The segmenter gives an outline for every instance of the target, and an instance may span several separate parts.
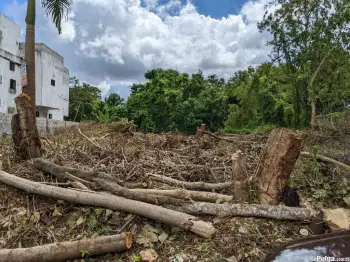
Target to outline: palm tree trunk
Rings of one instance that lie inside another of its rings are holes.
[[[25,58],[27,70],[27,86],[23,88],[22,94],[15,99],[18,115],[13,116],[12,123],[13,140],[17,156],[23,159],[28,159],[40,157],[42,152],[41,149],[41,142],[36,123],[36,114],[35,91],[35,0],[28,0],[26,23],[25,54]]]
[[[34,111],[34,116],[36,111],[35,94],[35,38],[35,0],[28,0],[27,14],[26,19],[26,26],[25,49],[25,56],[27,71],[27,86],[23,88],[23,93],[27,94],[31,99],[32,108]]]

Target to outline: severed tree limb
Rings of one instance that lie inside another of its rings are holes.
[[[123,233],[118,235],[102,236],[93,238],[89,238],[75,241],[64,242],[49,244],[27,248],[5,249],[0,249],[0,261],[13,262],[46,262],[65,261],[69,259],[81,258],[81,250],[87,250],[89,255],[98,255],[121,252],[131,248],[132,244],[132,237],[131,233]]]
[[[321,160],[335,165],[341,168],[346,170],[350,170],[350,166],[347,165],[343,163],[333,159],[327,157],[322,155],[317,154],[315,155],[311,153],[307,152],[301,152],[300,155],[304,157],[310,157],[308,158],[316,157],[316,158]]]
[[[92,182],[96,183],[99,187],[112,193],[127,198],[141,201],[158,205],[168,203],[178,204],[182,202],[181,200],[165,196],[145,194],[137,192],[131,191],[130,189],[122,187],[117,183],[115,181],[110,175],[100,172],[90,171],[86,171],[74,168],[64,167],[43,159],[34,159],[33,163],[35,167],[39,169],[49,173],[59,178],[63,178],[68,174],[66,173],[72,174],[76,177]]]
[[[181,187],[186,189],[190,189],[215,190],[219,190],[228,188],[232,186],[232,182],[213,183],[197,182],[187,182],[181,181],[171,178],[164,176],[159,175],[157,174],[147,173],[147,175],[151,176],[150,179],[155,181],[162,182],[169,185]]]
[[[156,220],[160,222],[184,229],[206,238],[212,238],[214,235],[216,230],[211,224],[198,219],[197,217],[162,207],[113,195],[93,193],[94,192],[86,192],[68,189],[46,185],[18,177],[0,170],[0,182],[19,189],[23,190],[29,194],[36,194],[63,200],[74,203],[107,208],[113,210],[125,212],[137,215]]]
[[[268,205],[262,204],[231,204],[227,203],[219,204],[199,202],[194,202],[194,203],[177,206],[166,206],[172,209],[182,212],[195,215],[213,215],[221,217],[237,216],[248,217],[258,217],[275,219],[280,220],[309,220],[314,218],[320,216],[321,212],[319,211],[310,209],[293,207]]]
[[[80,135],[96,147],[104,151],[106,151],[106,149],[102,148],[99,144],[91,140],[90,138],[83,134],[81,130],[79,129],[81,128],[77,128],[78,131]]]
[[[209,192],[197,191],[193,191],[181,189],[172,190],[168,190],[146,189],[132,189],[132,191],[145,193],[146,194],[154,194],[167,196],[182,199],[189,199],[194,201],[213,202],[215,203],[230,202],[234,199],[233,198],[232,196],[215,193]]]

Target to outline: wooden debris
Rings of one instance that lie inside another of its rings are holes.
[[[40,159],[34,159],[33,162],[34,166],[39,169],[49,173],[61,179],[65,179],[69,173],[70,174],[74,174],[74,176],[88,181],[93,182],[101,188],[110,192],[117,195],[132,199],[154,204],[174,203],[178,203],[182,202],[181,200],[165,196],[140,193],[121,186],[116,182],[116,179],[109,175],[101,172],[91,171],[87,171],[73,168],[65,167],[56,164],[46,160],[38,158]],[[67,177],[71,178],[71,175]]]
[[[247,182],[246,182],[248,174],[247,175],[247,170],[246,166],[245,157],[242,151],[240,150],[239,150],[233,154],[231,158],[232,162],[232,176],[231,180],[234,181],[234,185],[233,189],[235,201],[237,203],[244,203],[248,201],[248,197],[249,197],[247,190]]]
[[[300,155],[304,157],[312,158],[315,157],[320,160],[333,164],[340,168],[347,170],[350,170],[350,166],[347,165],[343,163],[333,159],[327,157],[322,155],[317,154],[315,155],[311,153],[307,152],[301,152]]]
[[[254,179],[257,183],[259,188],[259,197],[260,203],[276,205],[280,202],[279,196],[288,184],[290,175],[293,170],[295,163],[299,156],[301,147],[301,143],[304,136],[301,132],[293,132],[287,129],[281,128],[272,131],[269,137],[263,153],[257,168],[255,172]]]
[[[227,203],[219,204],[200,202],[194,202],[194,203],[177,206],[171,206],[171,208],[176,210],[190,214],[197,215],[213,215],[221,217],[230,217],[234,216],[249,217],[258,217],[275,219],[280,220],[310,220],[320,215],[320,211],[310,209],[302,208],[269,205],[263,204],[231,204]]]
[[[220,190],[231,187],[232,186],[232,182],[213,183],[197,182],[187,182],[181,181],[171,178],[164,176],[163,176],[156,174],[149,173],[146,175],[149,175],[152,180],[164,183],[170,185],[179,187],[187,189],[192,189],[213,190]]]
[[[197,191],[193,191],[181,189],[169,190],[168,190],[146,189],[132,189],[132,191],[149,194],[163,195],[175,198],[192,200],[195,201],[212,202],[217,203],[230,202],[234,199],[233,198],[232,196],[215,193],[209,192]]]
[[[71,259],[82,257],[82,251],[86,251],[90,255],[97,255],[121,252],[131,248],[132,244],[132,237],[131,233],[123,233],[118,235],[103,236],[92,238],[90,238],[74,241],[63,242],[43,245],[27,248],[5,249],[0,249],[0,261],[13,262],[47,262],[64,261]]]
[[[189,215],[162,207],[146,203],[112,195],[91,192],[87,192],[51,186],[21,178],[0,170],[0,182],[25,191],[30,194],[36,194],[63,200],[74,203],[94,206],[106,208],[113,210],[126,212],[145,217],[184,229],[206,238],[212,238],[214,235],[216,230],[211,224],[198,219],[197,217]]]

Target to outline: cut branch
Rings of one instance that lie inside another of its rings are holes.
[[[307,152],[301,152],[300,155],[304,157],[308,157],[311,158],[316,157],[316,158],[321,160],[335,165],[343,169],[350,170],[350,166],[347,165],[343,163],[333,159],[327,157],[322,155],[317,154],[315,155],[311,153]]]
[[[233,154],[231,158],[232,162],[232,179],[230,180],[234,181],[234,188],[232,189],[234,193],[235,198],[235,202],[239,203],[243,203],[248,201],[247,183],[246,184],[247,176],[247,171],[245,157],[242,151],[238,150]]]
[[[0,261],[13,262],[46,262],[65,261],[69,259],[80,258],[82,250],[87,250],[89,255],[98,255],[121,252],[131,248],[132,244],[132,237],[131,233],[123,233],[123,234],[107,236],[103,236],[75,241],[48,244],[29,248],[5,249],[0,249]]]
[[[186,214],[158,206],[142,202],[128,199],[112,195],[80,191],[45,185],[15,176],[0,170],[0,182],[25,191],[30,194],[36,194],[63,200],[74,203],[107,208],[113,210],[125,212],[137,215],[156,220],[160,222],[178,227],[192,232],[206,238],[212,238],[215,233],[215,229],[211,224],[198,219],[197,217]]]
[[[193,189],[212,190],[220,190],[231,187],[232,186],[232,182],[213,183],[197,182],[187,182],[181,181],[171,178],[155,174],[148,173],[149,176],[151,176],[150,179],[156,181],[164,183],[170,185],[180,187],[187,189]]]
[[[119,184],[115,182],[116,179],[109,175],[101,172],[90,171],[86,171],[78,169],[66,167],[61,166],[43,159],[34,159],[33,163],[35,167],[39,169],[49,173],[59,178],[66,178],[67,174],[74,174],[74,176],[88,181],[96,183],[99,187],[112,193],[121,196],[131,199],[142,201],[149,203],[156,204],[160,204],[169,203],[178,204],[182,202],[181,200],[169,197],[157,195],[151,195],[132,191],[119,185]]]
[[[212,202],[220,202],[218,203],[226,202],[230,202],[234,199],[233,198],[232,196],[215,193],[210,192],[196,191],[191,191],[182,189],[172,190],[167,190],[147,189],[132,189],[132,191],[148,194],[154,194],[172,197],[182,199],[187,199],[195,201]]]
[[[244,217],[258,217],[275,219],[280,220],[309,220],[316,217],[320,216],[321,212],[316,210],[301,208],[282,206],[283,205],[278,206],[259,204],[231,204],[227,203],[219,204],[199,202],[194,202],[196,203],[187,204],[180,206],[171,206],[172,209],[180,211],[186,213],[196,215],[213,215],[221,217],[239,216]]]

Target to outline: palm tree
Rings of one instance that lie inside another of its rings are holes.
[[[35,114],[35,110],[36,105],[35,100],[35,31],[36,9],[36,0],[28,0],[26,19],[26,26],[25,49],[25,56],[27,71],[27,86],[23,89],[23,93],[27,94],[31,99],[31,103]],[[72,0],[41,0],[41,4],[46,11],[46,15],[51,16],[53,22],[56,26],[58,30],[59,34],[61,34],[61,25],[63,18],[67,18],[68,13],[72,4]]]
[[[27,72],[27,86],[23,88],[23,94],[15,98],[18,114],[14,115],[12,119],[12,126],[13,140],[17,156],[24,159],[40,157],[42,153],[41,146],[41,142],[36,123],[36,101],[35,97],[36,93],[35,74],[35,29],[36,7],[36,0],[28,0],[26,19],[25,57]],[[73,0],[41,0],[41,4],[46,11],[46,14],[51,17],[57,28],[59,33],[61,33],[61,23],[63,18],[67,16]]]

